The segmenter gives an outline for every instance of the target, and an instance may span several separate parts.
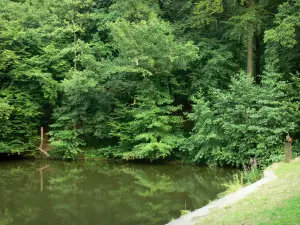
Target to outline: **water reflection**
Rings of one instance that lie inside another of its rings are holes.
[[[46,165],[46,166],[39,168],[40,176],[40,191],[43,192],[43,170],[44,170],[50,167],[50,165]]]
[[[216,197],[219,192],[223,190],[221,184],[230,178],[234,170],[202,168],[187,166],[151,165],[130,165],[102,162],[79,162],[75,163],[57,162],[42,162],[18,161],[7,163],[1,162],[0,167],[0,225],[14,225],[27,224],[38,225],[42,224],[57,225],[120,225],[135,225],[142,224],[149,225],[164,224],[173,218],[180,216],[180,210],[186,209],[191,210],[201,207]]]

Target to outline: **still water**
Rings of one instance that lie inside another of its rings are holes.
[[[206,204],[216,198],[217,194],[224,190],[221,184],[231,179],[232,175],[235,171],[228,169],[215,169],[204,167],[196,167],[184,165],[170,165],[126,164],[107,162],[76,162],[34,161],[20,160],[18,161],[0,161],[0,225],[162,225],[180,216],[181,210],[193,210]]]

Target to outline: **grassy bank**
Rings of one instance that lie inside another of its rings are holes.
[[[276,225],[300,225],[300,158],[288,164],[284,163],[277,163],[272,166],[272,169],[278,178],[274,181],[263,186],[257,191],[241,201],[225,208],[212,210],[208,217],[199,218],[197,224],[201,225],[204,224],[211,224],[216,225],[220,224],[225,225],[232,225],[236,224],[241,225],[265,225],[269,224]]]

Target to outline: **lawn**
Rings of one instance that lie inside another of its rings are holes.
[[[225,225],[294,225],[300,225],[300,158],[289,163],[275,163],[271,168],[278,178],[276,180],[261,187],[254,193],[237,203],[222,209],[215,209],[207,216],[197,220],[198,225],[211,224],[216,225],[220,224]]]

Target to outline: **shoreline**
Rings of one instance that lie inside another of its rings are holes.
[[[195,225],[197,222],[197,218],[202,217],[209,215],[212,209],[224,208],[241,200],[248,196],[250,194],[256,191],[259,187],[272,181],[276,179],[277,178],[273,171],[269,168],[264,171],[264,177],[256,182],[241,189],[225,196],[220,199],[216,200],[201,208],[187,214],[169,222],[165,225]]]

